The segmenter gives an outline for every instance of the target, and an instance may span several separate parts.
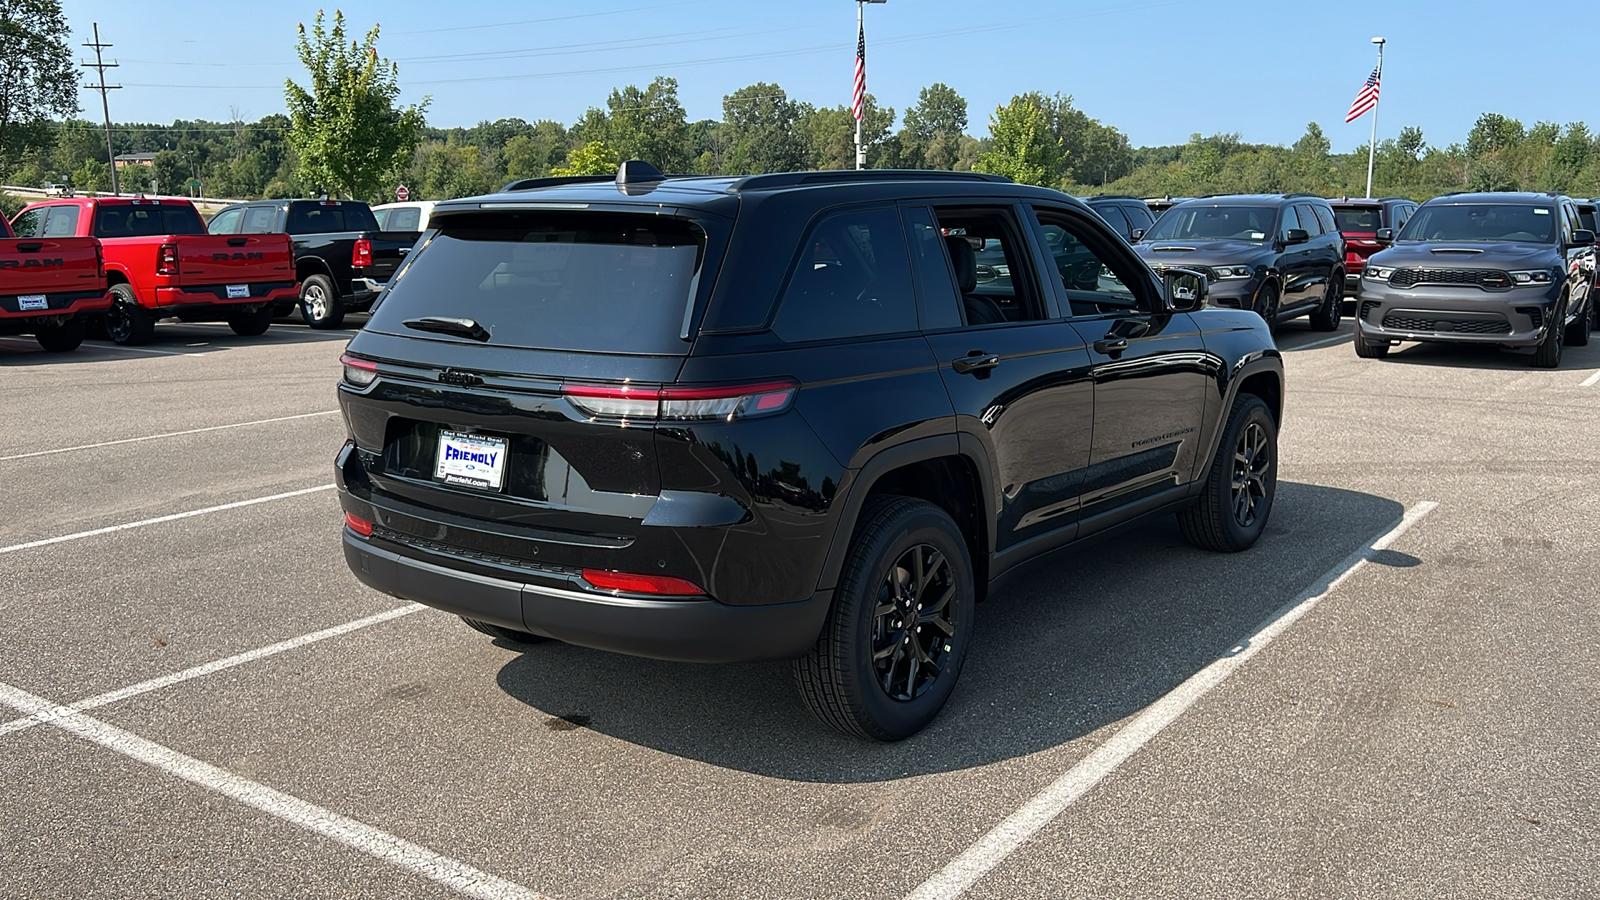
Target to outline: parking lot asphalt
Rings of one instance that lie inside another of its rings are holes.
[[[979,611],[979,636],[954,699],[930,730],[898,745],[867,744],[826,731],[800,708],[785,663],[708,667],[640,660],[557,644],[509,645],[359,585],[343,565],[330,461],[343,436],[332,395],[345,334],[280,325],[254,340],[215,326],[162,326],[145,353],[96,343],[63,358],[0,338],[0,393],[14,424],[0,432],[0,584],[0,896],[699,897],[1507,896],[1592,897],[1600,880],[1600,638],[1594,454],[1600,348],[1570,348],[1560,370],[1531,370],[1520,356],[1453,348],[1405,347],[1383,362],[1356,359],[1345,337],[1318,335],[1293,322],[1280,334],[1289,380],[1278,503],[1264,540],[1230,557],[1190,549],[1169,520],[1039,561],[1009,579]]]

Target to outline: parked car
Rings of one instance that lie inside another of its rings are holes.
[[[436,201],[406,201],[384,204],[371,208],[380,229],[386,231],[411,232],[423,232],[427,230],[430,216]]]
[[[32,334],[43,349],[50,352],[67,352],[78,348],[85,336],[85,327],[90,319],[104,314],[111,302],[99,241],[91,237],[57,236],[36,237],[38,229],[30,226],[30,237],[17,239],[6,220],[0,216],[0,335]],[[31,225],[40,215],[35,211],[23,223]]]
[[[1138,241],[1154,223],[1154,217],[1144,202],[1135,197],[1103,194],[1079,198],[1131,243]]]
[[[1574,205],[1578,215],[1580,228],[1593,232],[1600,238],[1600,198],[1584,200],[1574,200]],[[1600,249],[1600,240],[1597,240],[1597,249]]]
[[[1174,267],[1198,268],[1210,276],[1212,304],[1256,311],[1273,329],[1283,321],[1308,314],[1313,330],[1334,331],[1341,322],[1346,250],[1328,201],[1310,194],[1223,195],[1186,201],[1169,208],[1134,248],[1158,272]]]
[[[62,183],[46,182],[43,186],[44,193],[47,198],[62,197],[70,197],[74,195],[74,192],[70,185]]]
[[[1389,197],[1373,199],[1342,199],[1330,201],[1337,225],[1346,242],[1345,271],[1345,294],[1348,303],[1359,295],[1360,277],[1368,258],[1382,248],[1376,238],[1377,230],[1387,228],[1398,233],[1417,208],[1417,203],[1404,198]]]
[[[297,295],[288,239],[280,235],[209,235],[199,214],[188,199],[111,197],[51,200],[26,207],[12,223],[19,236],[71,236],[99,238],[114,302],[103,320],[108,337],[120,344],[137,345],[151,340],[157,319],[175,317],[187,322],[226,321],[238,335],[262,335],[270,325],[272,305]]]
[[[975,173],[841,171],[674,179],[632,160],[614,177],[544,178],[494,196],[438,203],[429,233],[346,350],[338,395],[351,436],[335,461],[346,558],[354,575],[374,588],[456,613],[481,632],[515,643],[552,639],[645,657],[706,662],[791,658],[804,701],[821,720],[847,733],[893,741],[924,728],[948,699],[974,639],[974,605],[1003,572],[1075,540],[1174,512],[1191,542],[1220,551],[1244,550],[1260,537],[1275,499],[1277,425],[1284,391],[1281,355],[1254,313],[1204,307],[1204,276],[1171,270],[1159,280],[1092,209],[1061,193]],[[1037,265],[1069,242],[1092,250],[1106,274],[1087,289]],[[977,245],[1004,259],[1008,278],[980,283]]]
[[[1357,356],[1380,359],[1399,341],[1447,342],[1485,344],[1529,353],[1534,367],[1559,367],[1564,344],[1586,345],[1595,326],[1596,233],[1584,227],[1572,199],[1556,194],[1498,192],[1453,194],[1423,202],[1397,236],[1387,228],[1377,231],[1377,240],[1387,246],[1369,259],[1364,272],[1355,344]]]
[[[286,233],[292,238],[295,274],[301,286],[297,305],[305,322],[314,329],[340,328],[347,313],[368,310],[420,235],[413,231],[383,231],[369,206],[362,201],[326,199],[270,200],[236,204],[219,211],[209,224],[213,233],[240,234]],[[285,303],[279,311],[286,314],[296,307]]]

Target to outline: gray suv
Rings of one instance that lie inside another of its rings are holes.
[[[1555,193],[1456,193],[1425,202],[1396,237],[1390,229],[1379,229],[1376,239],[1389,247],[1371,256],[1363,273],[1355,346],[1358,357],[1381,358],[1399,341],[1453,342],[1485,344],[1529,353],[1534,367],[1557,368],[1564,344],[1587,345],[1596,317],[1592,297],[1596,274],[1595,233],[1583,226],[1573,200]]]
[[[1211,304],[1255,311],[1273,328],[1285,320],[1308,314],[1313,330],[1334,331],[1340,324],[1345,277],[1346,245],[1328,201],[1310,194],[1221,195],[1175,203],[1144,235],[1134,248],[1158,274],[1175,267],[1199,271],[1210,278]]]

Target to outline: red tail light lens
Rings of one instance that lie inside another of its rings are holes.
[[[377,364],[372,361],[353,357],[347,354],[342,354],[340,360],[343,366],[343,378],[346,383],[359,387],[365,387],[373,383],[377,374]]]
[[[178,275],[178,263],[177,246],[173,244],[161,244],[158,251],[157,268],[157,275]]]
[[[352,266],[364,267],[372,265],[372,253],[370,240],[362,238],[356,241],[353,246],[351,262]]]
[[[594,587],[606,590],[637,594],[649,594],[665,596],[701,596],[705,593],[699,586],[685,580],[666,576],[633,574],[603,570],[584,569],[582,575],[583,579]]]
[[[799,384],[791,379],[754,384],[713,386],[669,386],[665,387],[569,385],[563,386],[562,392],[574,406],[594,417],[627,421],[651,419],[684,421],[731,420],[782,413],[792,405]]]
[[[351,530],[364,537],[371,537],[374,526],[372,522],[358,517],[353,514],[345,512],[345,523]]]

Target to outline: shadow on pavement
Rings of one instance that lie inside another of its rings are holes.
[[[250,347],[315,343],[346,342],[364,325],[364,318],[348,321],[343,328],[323,331],[313,330],[298,321],[276,319],[266,333],[252,337],[238,336],[224,323],[158,324],[152,341],[137,347],[123,347],[106,340],[87,340],[76,350],[65,353],[49,353],[42,350],[32,336],[0,337],[0,365],[30,365],[90,363],[139,358],[151,359],[175,355],[199,355]]]
[[[1405,364],[1452,368],[1468,368],[1492,370],[1533,371],[1552,371],[1539,369],[1532,366],[1532,353],[1519,353],[1490,346],[1444,343],[1403,343],[1390,349],[1389,355],[1378,364]],[[1564,348],[1560,369],[1591,368],[1597,365],[1594,347],[1569,347]]]
[[[810,717],[798,702],[788,662],[702,667],[633,658],[554,643],[530,646],[499,672],[498,683],[508,694],[549,715],[551,728],[584,726],[615,738],[712,765],[791,781],[839,783],[875,782],[980,766],[1056,747],[1133,715],[1226,652],[1265,618],[1399,518],[1402,504],[1381,497],[1307,484],[1281,483],[1276,508],[1264,540],[1249,552],[1227,555],[1196,550],[1185,543],[1172,519],[1039,560],[1010,578],[978,610],[978,636],[950,705],[927,731],[899,744],[882,745],[840,736]],[[1405,565],[1398,553],[1387,565]]]

